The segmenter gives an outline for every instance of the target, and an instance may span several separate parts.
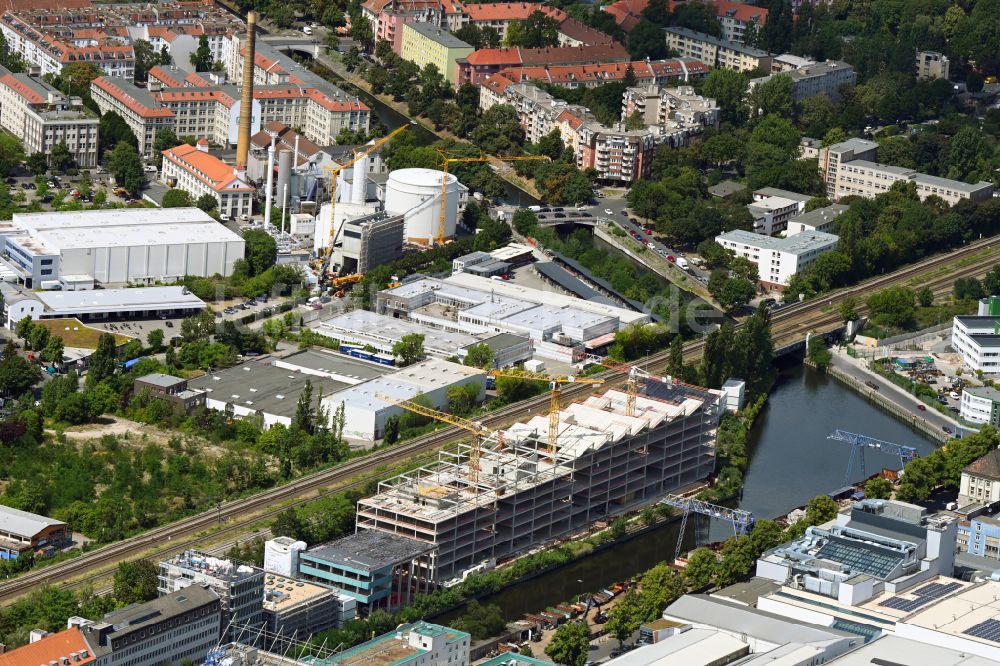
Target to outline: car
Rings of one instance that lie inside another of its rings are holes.
[[[167,315],[165,314],[160,314],[158,318],[165,321],[167,319]]]
[[[952,428],[946,425],[942,425],[942,429],[945,433],[952,434],[953,432]]]
[[[947,408],[949,412],[957,413],[960,411],[959,408],[958,408],[954,406],[948,406]]]
[[[246,222],[251,220],[250,216],[246,214],[242,214],[240,217],[241,221],[242,221]]]
[[[949,394],[950,398],[957,400],[961,398],[960,394],[955,391],[951,391]]]
[[[672,255],[667,255],[666,258],[669,262],[674,263],[676,260],[674,256]]]
[[[926,411],[926,406],[922,404],[916,406],[919,411]]]
[[[166,327],[171,328],[175,327],[174,326],[173,322],[169,320],[168,319],[165,323]]]
[[[604,212],[607,215],[613,215],[613,211],[610,209],[605,209]]]
[[[647,235],[652,235],[652,233],[651,229],[646,228],[645,230],[644,228],[644,233]]]
[[[6,184],[12,185],[16,183],[17,182],[15,178],[11,177],[7,177],[5,180]]]
[[[157,167],[154,165],[147,165],[144,169],[145,172],[149,173],[153,173],[157,172]]]
[[[868,387],[873,390],[880,390],[880,389],[879,385],[868,379],[865,383],[867,387]]]

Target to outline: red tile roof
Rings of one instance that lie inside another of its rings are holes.
[[[74,666],[84,666],[95,661],[93,653],[79,629],[71,628],[50,635],[40,640],[0,655],[0,666],[33,666],[54,662],[60,665],[65,657]],[[76,653],[80,658],[76,661],[70,658],[71,653]],[[80,656],[82,652],[87,652],[87,657]]]
[[[233,167],[207,152],[200,150],[196,147],[186,144],[162,151],[165,158],[182,167],[201,181],[217,191],[251,191],[255,189],[244,183],[236,187],[229,187],[233,182],[238,180]]]
[[[92,85],[101,89],[142,117],[146,118],[157,117],[171,117],[175,114],[169,109],[160,107],[149,107],[134,98],[121,88],[115,84],[107,77],[102,76],[93,80]]]
[[[228,107],[232,107],[236,103],[236,99],[219,89],[208,89],[210,90],[187,88],[171,88],[152,93],[152,97],[162,103],[167,103],[193,101],[216,101]]]
[[[21,80],[15,78],[12,74],[8,73],[0,77],[0,83],[10,88],[16,93],[26,100],[30,104],[40,104],[44,103],[48,100]]]
[[[571,64],[579,63],[624,61],[628,59],[628,53],[622,45],[614,43],[582,47],[518,48],[480,49],[470,54],[466,59],[471,66],[504,66],[511,67],[524,65]]]
[[[755,21],[760,25],[766,24],[768,14],[768,9],[764,8],[728,0],[715,0],[717,11],[717,16],[722,17],[731,15],[734,19],[745,22]]]
[[[506,21],[527,19],[532,13],[539,11],[554,18],[561,23],[569,16],[565,11],[538,3],[522,2],[505,2],[503,3],[483,3],[463,5],[463,9],[471,21]]]
[[[91,8],[93,5],[92,0],[0,0],[0,11],[51,10],[78,9]]]
[[[978,476],[1000,481],[1000,450],[994,449],[981,458],[971,463],[962,471]]]
[[[650,61],[641,61],[572,65],[533,66],[513,67],[502,70],[501,74],[511,81],[520,83],[525,81],[538,80],[560,85],[573,83],[608,82],[623,80],[630,64],[637,79],[682,78],[686,67],[688,75],[700,75],[708,73],[709,69],[702,61],[683,61],[683,67],[680,60]]]
[[[491,90],[497,94],[502,95],[508,86],[513,84],[514,82],[503,73],[491,75],[481,85]]]
[[[640,21],[642,13],[648,5],[649,0],[620,0],[604,8],[604,11],[615,17],[617,23],[627,32],[631,30]],[[767,21],[768,9],[729,0],[714,0],[717,17],[725,17],[731,10],[734,18],[746,22],[755,20],[762,25]],[[667,0],[667,10],[673,12],[678,0]]]
[[[182,81],[158,65],[149,69],[148,74],[148,78],[157,80],[170,87],[182,87]]]

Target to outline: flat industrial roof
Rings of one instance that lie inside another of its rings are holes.
[[[151,373],[138,378],[138,381],[141,381],[147,384],[158,386],[164,388],[170,388],[186,380],[175,376],[162,373]]]
[[[271,611],[282,612],[303,602],[310,601],[323,596],[335,594],[332,589],[272,572],[266,572],[264,578],[264,608]]]
[[[613,666],[659,666],[720,664],[727,663],[740,656],[749,653],[749,644],[726,632],[712,629],[690,629],[662,639],[656,643],[626,652],[608,663]]]
[[[958,191],[970,193],[985,189],[993,188],[993,184],[985,181],[980,181],[974,184],[969,184],[961,181],[939,177],[921,173],[917,173],[913,180],[918,183],[922,183],[933,186],[944,187]]]
[[[884,172],[904,176],[916,175],[917,173],[914,169],[879,163],[866,160],[852,160],[844,163],[842,166],[865,168],[871,170]]]
[[[528,342],[528,338],[509,333],[500,333],[484,339],[478,344],[484,344],[490,349],[495,352],[502,351]]]
[[[304,349],[274,360],[299,367],[319,372],[354,378],[363,381],[373,379],[392,372],[392,368],[339,353],[317,349]]]
[[[765,250],[770,250],[798,255],[824,248],[836,243],[839,238],[835,235],[818,231],[805,231],[785,238],[769,236],[743,230],[732,230],[717,236],[717,240],[722,240],[739,243]]]
[[[145,245],[174,245],[188,243],[243,242],[243,238],[197,208],[171,208],[165,209],[131,208],[94,211],[76,211],[15,214],[12,220],[12,230],[22,230],[47,248],[56,251],[77,248],[115,247]],[[23,244],[21,239],[16,239],[17,244]]]
[[[799,214],[789,220],[789,224],[794,222],[806,224],[812,226],[818,226],[830,222],[849,210],[849,206],[842,204],[832,204],[832,205]]]
[[[305,551],[306,555],[342,566],[365,571],[371,571],[409,561],[436,548],[432,544],[379,530],[363,529],[355,534],[324,544],[316,546]]]
[[[545,326],[551,325],[589,327],[615,318],[609,315],[590,312],[570,306],[561,306],[539,305],[533,308],[521,311],[504,318],[503,323],[509,325],[531,327],[540,325]]]
[[[293,417],[297,402],[304,389],[307,379],[311,384],[314,401],[321,395],[328,396],[352,385],[320,376],[299,373],[272,365],[271,358],[266,359],[249,361],[231,368],[217,371],[189,381],[189,389],[206,389],[208,399],[229,402],[239,406],[283,417]]]
[[[367,338],[388,343],[399,339],[405,335],[413,333],[424,335],[424,349],[448,351],[462,348],[480,341],[477,337],[463,333],[452,332],[434,328],[421,324],[363,310],[354,310],[339,314],[313,325],[315,332],[343,341]]]
[[[473,46],[456,37],[451,33],[430,23],[421,22],[405,23],[405,28],[413,30],[430,39],[436,43],[447,48],[467,48],[474,51]]]
[[[971,655],[964,651],[920,642],[892,634],[886,634],[878,638],[828,662],[836,666],[870,666],[874,664],[910,665],[931,664],[935,666],[996,666],[997,662],[988,658]]]
[[[61,291],[43,291],[35,292],[35,296],[50,312],[71,314],[80,313],[101,313],[128,310],[203,309],[206,303],[182,286],[161,286],[157,287],[123,288],[91,290]]]
[[[481,376],[485,385],[485,371],[440,359],[432,358],[397,371],[342,390],[332,395],[324,393],[332,404],[344,403],[351,406],[374,411],[391,407],[391,405],[375,396],[383,394],[396,399],[408,400],[419,394],[449,386],[459,380]]]

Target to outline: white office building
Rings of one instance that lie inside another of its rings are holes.
[[[0,223],[0,262],[14,271],[29,289],[40,285],[43,281],[56,280],[63,275],[89,276],[97,282],[105,285],[144,284],[180,279],[186,275],[204,276],[232,274],[234,261],[244,257],[244,240],[196,207],[166,209],[125,209],[14,214],[12,221]]]
[[[961,357],[963,365],[974,372],[980,371],[989,375],[1000,373],[1000,316],[976,315],[956,316],[953,321],[951,346]]]
[[[987,386],[967,386],[962,390],[960,413],[962,418],[970,422],[989,424],[1000,427],[1000,390]]]
[[[836,249],[838,237],[832,234],[815,231],[805,231],[786,238],[773,237],[742,230],[734,230],[718,235],[716,240],[721,246],[734,252],[737,257],[745,257],[757,265],[761,284],[766,289],[776,290],[780,291],[787,287],[792,276],[815,262],[820,255]]]

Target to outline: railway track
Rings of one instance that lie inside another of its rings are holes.
[[[107,576],[110,568],[122,561],[138,557],[157,558],[172,554],[227,534],[250,531],[255,523],[275,516],[287,508],[310,501],[320,496],[361,486],[382,466],[422,457],[467,435],[465,431],[452,427],[444,427],[429,434],[307,476],[247,498],[224,503],[213,509],[82,555],[74,559],[40,569],[0,584],[0,603],[10,602],[40,585],[57,584],[80,586]],[[957,277],[983,277],[1000,259],[996,245],[1000,238],[991,238],[975,242],[945,255],[937,256],[821,298],[787,307],[772,314],[772,335],[776,349],[802,338],[808,332],[827,333],[841,324],[837,306],[848,296],[862,297],[887,286],[902,284],[921,276],[920,286],[928,286],[937,295],[948,292]],[[486,426],[495,428],[532,413],[547,410],[549,395],[543,394],[485,415],[481,420]],[[563,401],[570,402],[593,392],[593,385],[569,384],[562,391]],[[651,355],[643,361],[644,366],[655,370],[665,365],[669,353],[665,350]],[[596,376],[605,378],[605,388],[621,385],[626,378],[623,372],[610,370]],[[685,360],[699,359],[705,344],[704,340],[695,340],[685,346]],[[958,270],[934,272],[963,261]]]

